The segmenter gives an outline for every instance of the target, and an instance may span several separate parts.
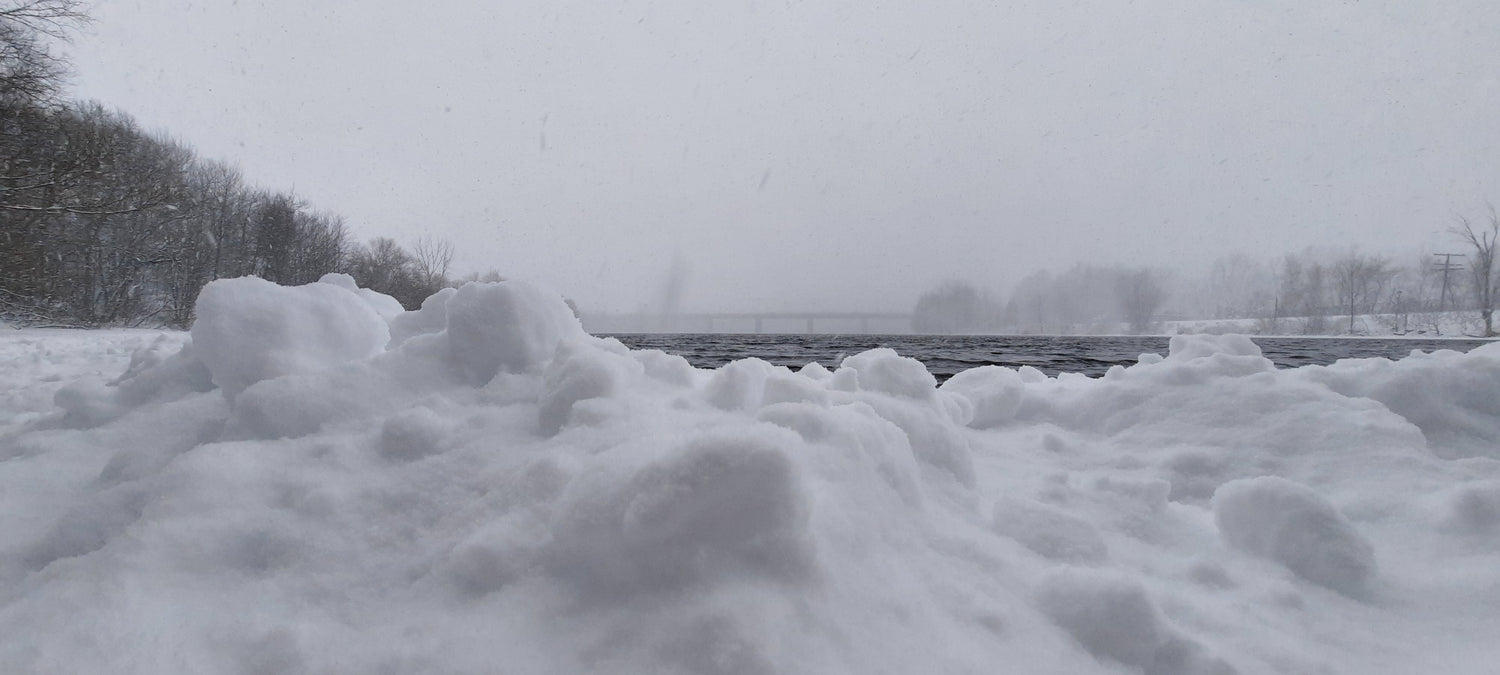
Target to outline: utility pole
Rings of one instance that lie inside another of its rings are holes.
[[[1449,272],[1462,270],[1462,266],[1451,263],[1452,257],[1461,257],[1465,254],[1441,253],[1435,253],[1434,256],[1444,258],[1443,263],[1436,263],[1434,269],[1441,270],[1443,274],[1442,283],[1442,288],[1440,296],[1439,311],[1446,311],[1446,298],[1448,294],[1449,284]]]

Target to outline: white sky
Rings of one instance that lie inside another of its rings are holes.
[[[1031,270],[1076,262],[1179,265],[1236,251],[1275,255],[1309,246],[1361,242],[1365,250],[1402,255],[1455,247],[1444,232],[1458,213],[1480,214],[1486,200],[1500,202],[1500,4],[1491,0],[1222,0],[1139,2],[621,1],[617,2],[452,0],[445,2],[94,0],[94,24],[72,44],[74,94],[130,111],[148,128],[167,130],[208,156],[234,161],[255,184],[295,191],[315,206],[345,215],[359,237],[435,234],[457,244],[460,272],[491,270],[556,287],[588,310],[627,310],[655,304],[675,254],[689,263],[686,309],[908,309],[920,293],[947,278],[966,278],[1001,289]]]

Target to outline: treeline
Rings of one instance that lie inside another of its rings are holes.
[[[1154,331],[1165,320],[1240,320],[1235,329],[1264,334],[1342,335],[1373,333],[1441,332],[1440,324],[1466,323],[1469,332],[1494,336],[1493,311],[1500,289],[1500,269],[1495,269],[1495,244],[1500,235],[1500,217],[1492,208],[1484,222],[1476,224],[1462,218],[1451,230],[1454,256],[1424,252],[1402,260],[1350,250],[1309,249],[1270,260],[1239,254],[1218,258],[1202,272],[1080,264],[1061,272],[1043,270],[1028,275],[1007,297],[963,282],[949,282],[921,296],[913,311],[913,329],[925,333],[1090,334]]]
[[[217,278],[254,275],[283,284],[308,283],[330,272],[350,272],[362,285],[392,295],[410,309],[447,283],[452,247],[424,239],[409,250],[384,237],[363,244],[353,241],[341,216],[313,209],[293,194],[249,186],[237,168],[224,162],[199,158],[188,145],[161,134],[145,132],[129,115],[96,104],[62,101],[59,91],[65,65],[49,50],[49,41],[66,38],[66,31],[87,20],[73,0],[14,0],[0,3],[0,319],[10,323],[90,326],[150,323],[181,326],[191,323],[194,300],[201,286]]]
[[[1008,298],[958,281],[949,282],[920,297],[913,311],[913,329],[920,333],[1001,333],[1080,334],[1117,333],[1123,329],[1139,333],[1150,329],[1169,293],[1166,287],[1167,273],[1157,269],[1079,264],[1061,273],[1044,270],[1033,273],[1022,280]]]
[[[1449,230],[1453,236],[1452,255],[1423,252],[1399,259],[1363,253],[1356,249],[1337,251],[1309,249],[1268,261],[1237,254],[1216,260],[1206,274],[1178,287],[1181,313],[1190,318],[1254,320],[1255,331],[1271,334],[1357,334],[1374,331],[1395,333],[1440,331],[1439,324],[1455,313],[1465,316],[1474,333],[1494,335],[1493,313],[1500,277],[1494,267],[1494,243],[1500,228],[1500,218],[1491,210],[1486,222],[1477,226],[1465,219]],[[1365,325],[1363,316],[1385,325]]]

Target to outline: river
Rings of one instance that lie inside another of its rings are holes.
[[[963,370],[985,365],[1032,366],[1050,375],[1071,371],[1099,377],[1112,365],[1132,365],[1143,352],[1167,354],[1169,338],[1160,336],[1041,336],[765,334],[709,334],[656,333],[612,335],[634,349],[658,349],[683,356],[696,367],[715,368],[734,360],[752,357],[795,368],[813,361],[832,367],[846,355],[884,346],[919,360],[941,381]],[[1280,367],[1326,364],[1345,358],[1400,358],[1415,350],[1430,351],[1441,349],[1467,351],[1488,341],[1463,339],[1406,339],[1299,337],[1253,337],[1267,358]]]

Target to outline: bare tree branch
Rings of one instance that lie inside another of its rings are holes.
[[[1468,244],[1474,251],[1468,255],[1471,287],[1484,324],[1485,337],[1494,336],[1493,316],[1496,298],[1500,293],[1500,279],[1495,272],[1495,246],[1500,237],[1500,217],[1493,204],[1489,204],[1488,225],[1480,225],[1477,230],[1467,217],[1459,217],[1459,224],[1450,229],[1452,233]]]

